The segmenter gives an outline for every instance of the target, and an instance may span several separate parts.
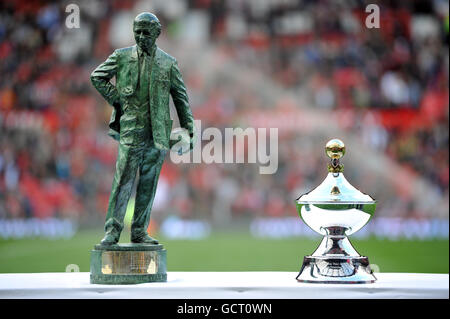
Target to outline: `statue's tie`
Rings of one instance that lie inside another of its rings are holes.
[[[148,55],[144,54],[142,54],[142,61],[140,71],[140,97],[141,103],[147,102],[148,98],[149,84],[149,59]]]

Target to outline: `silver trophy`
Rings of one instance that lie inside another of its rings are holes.
[[[368,258],[360,255],[354,248],[347,237],[361,229],[370,219],[375,211],[377,202],[370,196],[361,192],[350,184],[343,175],[343,164],[339,163],[345,152],[345,145],[340,139],[332,139],[326,145],[326,153],[331,160],[328,166],[328,174],[325,180],[313,190],[300,196],[296,201],[297,210],[303,221],[316,232],[324,236],[319,246],[312,255],[304,257],[303,265],[297,277],[298,282],[319,283],[372,283],[377,280],[370,267]]]

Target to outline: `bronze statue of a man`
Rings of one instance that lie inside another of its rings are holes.
[[[160,172],[165,156],[171,145],[170,137],[172,125],[169,108],[169,95],[171,95],[182,127],[189,131],[191,147],[192,151],[194,140],[194,122],[185,87],[176,59],[166,53],[156,46],[155,42],[161,31],[161,25],[157,17],[151,13],[143,12],[136,17],[133,24],[133,29],[136,45],[116,50],[108,58],[91,73],[92,84],[113,108],[109,125],[110,129],[109,134],[119,142],[118,156],[105,224],[105,237],[101,240],[101,245],[112,245],[118,242],[123,226],[123,221],[135,178],[139,169],[139,174],[134,213],[131,228],[131,242],[139,243],[158,244],[157,240],[151,237],[147,233],[153,201]],[[115,76],[116,80],[115,87],[109,80]]]

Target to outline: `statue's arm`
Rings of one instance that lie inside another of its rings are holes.
[[[171,86],[170,91],[180,122],[181,127],[187,129],[189,133],[192,141],[194,132],[194,121],[191,109],[190,109],[187,92],[178,65],[175,60],[171,68]]]
[[[98,66],[91,74],[90,78],[93,85],[96,89],[111,106],[117,106],[119,102],[119,94],[116,88],[109,80],[116,75],[117,69],[117,53],[115,50],[114,53],[109,56],[107,60]]]

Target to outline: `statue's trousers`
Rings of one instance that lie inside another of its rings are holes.
[[[118,238],[123,227],[123,222],[130,196],[137,172],[139,169],[139,177],[136,194],[135,206],[132,224],[131,228],[132,232],[132,237],[138,237],[147,232],[153,202],[156,191],[156,187],[166,152],[165,150],[161,150],[154,147],[153,143],[147,143],[143,146],[137,146],[125,145],[120,143],[116,164],[116,168],[107,213],[105,227],[105,232],[113,235]]]

